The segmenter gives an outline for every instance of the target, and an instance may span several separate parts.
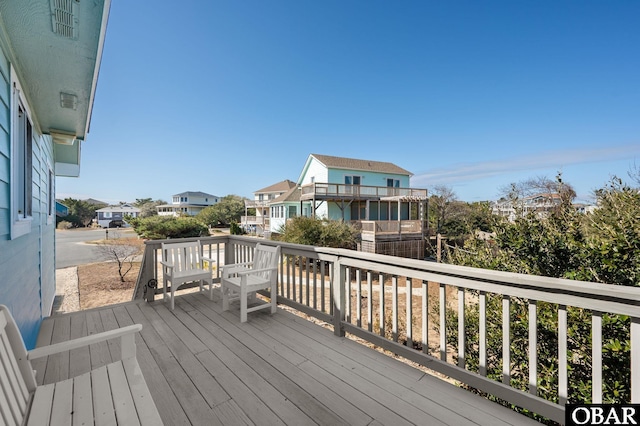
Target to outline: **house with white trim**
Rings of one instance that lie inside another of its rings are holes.
[[[361,240],[360,251],[399,255],[405,257],[424,258],[424,238],[427,228],[426,211],[427,189],[410,188],[411,172],[389,162],[348,158],[317,154],[309,154],[296,183],[297,188],[291,190],[270,203],[271,231],[276,232],[292,217],[303,215],[351,222],[361,230]]]
[[[126,216],[130,216],[134,218],[138,217],[141,211],[140,209],[130,204],[125,203],[117,206],[109,206],[96,210],[96,216],[95,221],[100,227],[105,228],[122,227],[127,225],[125,218]]]
[[[207,207],[214,205],[220,202],[220,197],[210,194],[198,191],[189,191],[173,195],[171,204],[160,205],[156,207],[159,216],[195,216]]]
[[[254,200],[245,199],[245,215],[241,217],[241,225],[246,231],[261,235],[270,230],[270,203],[289,191],[293,188],[297,188],[297,184],[290,180],[286,179],[277,183],[261,189],[254,192]],[[255,214],[250,216],[247,211],[254,208]]]
[[[79,177],[81,148],[88,134],[106,31],[110,5],[108,0],[56,2],[48,0],[2,0],[0,4],[0,274],[0,303],[7,305],[16,321],[27,348],[34,347],[42,320],[51,314],[56,289],[55,276],[55,231],[56,223],[55,176]]]

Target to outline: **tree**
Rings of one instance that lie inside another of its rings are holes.
[[[71,198],[66,198],[61,202],[69,208],[69,215],[64,219],[72,223],[76,226],[88,226],[95,217],[96,215],[96,210],[107,205],[99,205],[90,203],[84,200],[79,200]]]
[[[435,224],[435,229],[436,233],[443,233],[443,228],[448,218],[452,204],[458,199],[452,188],[444,185],[437,185],[433,187],[429,201],[429,206],[430,216],[434,218]]]
[[[245,210],[244,198],[236,195],[228,195],[224,197],[217,203],[202,210],[197,216],[200,221],[210,227],[221,226],[228,226],[234,222],[238,223]]]
[[[566,190],[559,206],[548,215],[542,216],[531,213],[512,222],[496,222],[496,238],[491,241],[469,240],[465,245],[465,251],[454,250],[449,258],[452,263],[483,268],[621,285],[640,286],[640,191],[614,177],[609,184],[596,192],[599,198],[599,208],[591,215],[580,215],[570,203],[571,193]],[[602,317],[603,327],[603,364],[608,366],[603,371],[603,401],[609,403],[628,401],[630,397],[630,354],[629,317],[604,313]],[[590,402],[591,394],[591,314],[583,309],[568,307],[568,356],[570,380],[569,401],[573,403]],[[538,354],[539,366],[538,386],[553,400],[557,394],[557,309],[553,304],[539,302],[537,306],[539,342]],[[528,328],[525,300],[512,299],[511,311],[512,325],[512,362],[514,366],[527,365],[527,348],[515,342],[525,342]],[[489,299],[487,324],[491,325],[487,333],[488,345],[498,352],[501,344],[500,322],[500,295]],[[478,305],[470,305],[465,312],[470,321],[464,326],[470,365],[477,365],[477,323]],[[527,379],[517,368],[511,384],[525,390]],[[490,365],[488,376],[499,377],[501,365]],[[452,327],[450,344],[456,346],[457,330]],[[456,317],[456,312],[449,312],[449,316]]]
[[[205,236],[209,235],[207,226],[194,217],[153,216],[145,218],[132,218],[128,221],[132,226],[137,234],[142,238],[151,239],[183,238]]]
[[[129,239],[121,238],[121,235],[116,231],[112,231],[110,239],[104,240],[97,244],[98,249],[105,258],[109,260],[114,260],[118,266],[118,272],[121,282],[124,283],[126,274],[132,269],[134,260],[142,251],[140,244],[136,241]]]
[[[323,247],[355,249],[357,244],[357,240],[359,233],[357,229],[350,224],[340,221],[333,221],[326,218],[316,218],[301,216],[290,219],[278,232],[279,236],[279,240],[286,242]]]
[[[144,198],[142,199],[137,199],[133,204],[140,209],[139,217],[148,217],[157,215],[157,211],[156,207],[167,203],[163,200],[159,199],[154,201],[150,198]]]
[[[551,179],[546,176],[539,176],[527,179],[501,187],[500,190],[502,197],[513,201],[522,199],[533,195],[542,194],[559,194],[562,200],[571,201],[575,198],[576,193],[572,185],[563,181],[561,171],[556,176],[555,180]]]

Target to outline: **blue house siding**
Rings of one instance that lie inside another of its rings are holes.
[[[0,241],[7,239],[10,232],[9,205],[10,197],[10,192],[9,188],[10,182],[10,107],[10,77],[9,66],[5,56],[0,47]]]
[[[36,339],[43,316],[49,315],[55,294],[55,255],[54,251],[55,221],[49,219],[49,172],[53,163],[51,141],[34,130],[33,139],[32,168],[32,219],[30,232],[11,240],[11,139],[10,134],[11,118],[10,101],[11,85],[9,64],[0,45],[0,278],[0,303],[7,305],[15,318],[27,347],[34,348]]]

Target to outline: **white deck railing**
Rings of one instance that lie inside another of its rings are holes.
[[[278,282],[278,303],[285,304],[333,325],[336,336],[349,333],[477,389],[560,423],[564,423],[564,408],[570,388],[567,355],[567,310],[574,308],[589,310],[591,315],[592,403],[602,402],[602,370],[611,366],[603,365],[602,349],[603,345],[602,325],[603,313],[630,316],[630,384],[631,394],[630,403],[640,403],[640,288],[601,284],[501,272],[344,250],[280,243],[282,250]],[[537,306],[540,301],[557,305],[557,395],[544,394],[538,387],[538,355]],[[502,347],[491,354],[502,354],[502,381],[487,377],[488,354],[487,339],[487,300],[489,296],[502,298]],[[231,236],[200,238],[219,264],[250,260],[255,242],[272,245],[278,242]],[[528,334],[527,338],[528,366],[514,366],[511,356],[515,343],[511,338],[513,321],[509,308],[515,303],[525,303],[527,307]],[[479,364],[477,371],[469,370],[466,361],[469,354],[465,353],[465,311],[471,305],[478,306],[479,316],[477,353]],[[143,297],[145,283],[152,278],[157,279],[157,252],[161,241],[149,241],[147,245],[136,292],[138,298]],[[457,313],[458,342],[454,353],[447,339],[448,309]],[[528,371],[529,385],[525,391],[511,387],[511,374],[515,368]]]

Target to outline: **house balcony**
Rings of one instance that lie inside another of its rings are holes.
[[[339,201],[342,200],[369,200],[374,201],[378,200],[401,201],[425,201],[427,198],[427,189],[403,188],[392,187],[323,183],[313,183],[301,186],[301,200],[305,201],[314,200]]]
[[[388,220],[384,221],[378,220],[374,221],[365,220],[355,221],[354,225],[360,230],[362,241],[390,241],[405,240],[422,239],[425,231],[425,222],[420,220]]]
[[[43,322],[37,346],[138,322],[144,326],[136,341],[140,366],[165,424],[453,424],[539,424],[528,418],[455,385],[463,384],[562,424],[569,397],[572,356],[568,356],[567,311],[578,307],[589,312],[592,346],[584,348],[584,359],[592,365],[593,403],[602,402],[602,372],[610,367],[602,356],[603,312],[629,316],[629,346],[630,364],[629,403],[640,403],[640,289],[493,271],[360,252],[283,243],[278,275],[278,312],[272,316],[263,311],[250,314],[248,323],[240,323],[237,306],[223,313],[218,295],[211,302],[206,295],[182,287],[176,294],[176,309],[172,311],[160,300],[154,300],[164,287],[158,263],[161,241],[147,241],[133,302],[48,318]],[[45,360],[38,368],[38,383],[49,383],[109,362],[118,349],[107,344]],[[214,281],[219,282],[221,265],[251,260],[256,242],[271,245],[277,242],[240,236],[200,237],[206,255],[216,260]],[[538,385],[538,345],[557,341],[556,388]],[[554,303],[557,327],[555,337],[538,335],[538,303]],[[476,321],[478,345],[465,345],[465,326],[471,321],[470,308],[478,307]],[[501,324],[488,323],[488,301],[497,297],[503,311]],[[513,323],[523,319],[528,325],[526,335],[513,335]],[[489,347],[488,329],[501,332],[498,347]],[[526,362],[515,365],[511,354],[528,353]],[[515,375],[529,379],[523,389],[514,387]],[[502,366],[500,378],[489,372],[492,365]],[[512,307],[524,308],[514,317]]]

